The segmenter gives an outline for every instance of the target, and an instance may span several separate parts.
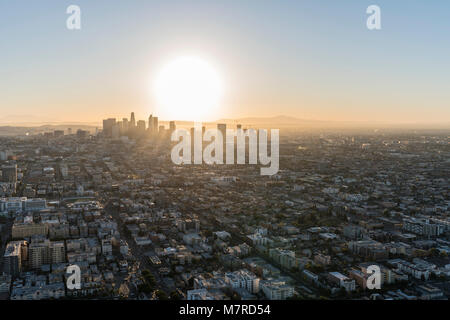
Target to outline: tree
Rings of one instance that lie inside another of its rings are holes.
[[[152,273],[147,269],[146,269],[142,272],[142,276],[145,283],[151,286],[154,286],[156,283],[156,281]]]
[[[148,294],[152,292],[156,283],[156,281],[152,273],[147,269],[146,269],[142,271],[142,278],[143,282],[138,288],[139,292],[142,292]]]
[[[155,293],[159,300],[168,300],[168,298],[165,292],[161,290],[157,290]]]
[[[182,296],[177,292],[179,291],[172,291],[169,296],[170,300],[182,300]]]

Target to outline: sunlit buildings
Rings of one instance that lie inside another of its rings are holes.
[[[113,128],[116,123],[116,119],[114,118],[108,118],[110,119],[103,120],[103,133],[105,137],[112,137],[112,132]]]
[[[65,287],[64,283],[60,282],[60,283],[49,284],[35,285],[34,286],[29,284],[25,285],[26,286],[15,287],[11,290],[11,294],[10,299],[13,300],[32,300],[55,299],[59,299],[65,296]]]
[[[294,294],[294,288],[290,285],[286,284],[284,281],[272,280],[263,280],[265,281],[261,281],[261,288],[266,298],[270,300],[285,300],[293,296]]]
[[[65,261],[65,248],[64,241],[57,241],[53,242],[47,239],[43,240],[35,240],[30,244],[28,248],[28,252],[29,266],[34,269],[38,269],[45,264],[53,264],[60,263]]]
[[[247,270],[240,270],[233,272],[225,273],[225,280],[233,289],[237,288],[241,288],[246,290],[251,293],[255,293],[259,292],[260,286],[259,288],[260,279],[254,274]]]
[[[19,223],[15,223],[12,227],[12,238],[15,239],[29,238],[29,237],[37,235],[42,236],[47,236],[48,234],[48,229],[49,229],[47,224],[37,223],[35,223],[31,221],[25,221],[27,222]]]
[[[152,124],[151,132],[154,134],[157,134],[158,133],[159,125],[159,121],[158,117],[153,117]]]
[[[328,280],[333,283],[339,286],[340,287],[345,288],[346,291],[354,291],[356,288],[356,282],[348,277],[344,275],[339,272],[329,272],[328,275]]]
[[[137,134],[141,136],[143,136],[145,133],[146,128],[146,124],[144,120],[139,120],[137,123]]]
[[[0,198],[0,212],[16,213],[27,212],[33,212],[42,210],[47,208],[47,200],[40,198],[33,198],[29,199],[26,197],[10,197],[8,198]]]
[[[403,224],[403,230],[416,234],[425,236],[430,237],[435,237],[440,235],[444,233],[445,229],[444,225],[432,222],[428,219],[420,219],[410,218],[408,219],[404,219]]]
[[[129,128],[134,129],[134,128],[136,125],[135,115],[133,111],[131,114],[131,116],[129,126]]]
[[[3,272],[14,277],[18,275],[22,270],[23,264],[27,258],[27,241],[12,241],[7,244],[3,258]]]

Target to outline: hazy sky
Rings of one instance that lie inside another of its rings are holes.
[[[161,67],[179,56],[190,55],[201,57],[216,67],[225,84],[225,93],[217,118],[234,117],[287,115],[307,119],[409,122],[450,122],[450,2],[446,0],[386,0],[310,0],[306,1],[271,0],[207,0],[203,1],[141,0],[41,0],[37,1],[15,0],[0,0],[0,122],[61,121],[99,121],[107,117],[123,117],[135,110],[137,119],[146,119],[155,106],[152,84]],[[366,27],[366,7],[374,3],[381,7],[382,31],[369,31]],[[81,6],[82,30],[71,31],[66,28],[66,8],[72,4]]]

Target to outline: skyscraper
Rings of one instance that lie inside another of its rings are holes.
[[[133,128],[136,126],[135,115],[133,111],[131,114],[130,124],[128,125]]]
[[[124,131],[123,128],[123,121],[118,121],[117,123],[117,127],[118,125],[120,135],[122,135]]]
[[[117,123],[115,123],[112,127],[111,137],[114,139],[118,139],[120,136],[120,129],[119,122]]]
[[[153,115],[150,115],[148,119],[148,130],[150,133],[150,135],[153,131]]]
[[[137,123],[137,135],[139,136],[143,136],[145,133],[146,128],[146,124],[144,120],[139,120]]]
[[[159,124],[158,117],[153,117],[153,123],[152,130],[153,128],[153,133],[157,134],[158,132],[158,128]]]
[[[111,137],[112,135],[112,129],[113,127],[116,123],[116,119],[114,118],[111,118],[103,120],[103,133],[105,137]]]
[[[122,121],[123,132],[125,135],[128,131],[129,125],[129,123],[127,118],[123,118]]]

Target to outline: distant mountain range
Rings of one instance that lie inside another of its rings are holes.
[[[267,124],[288,125],[295,125],[307,123],[310,124],[315,124],[326,123],[326,121],[313,120],[301,119],[293,117],[286,116],[280,115],[281,116],[269,117],[250,117],[234,119],[221,119],[215,122],[220,123],[237,123],[249,125],[250,124]]]
[[[248,127],[261,127],[272,128],[276,127],[281,128],[334,128],[338,129],[343,128],[368,128],[372,129],[377,128],[407,128],[409,129],[414,128],[421,129],[425,128],[430,129],[450,129],[450,122],[446,123],[429,124],[413,123],[394,123],[378,121],[336,121],[320,120],[302,119],[280,115],[281,116],[269,117],[250,117],[235,119],[221,119],[215,122],[218,123],[223,123],[232,125],[241,124]]]

